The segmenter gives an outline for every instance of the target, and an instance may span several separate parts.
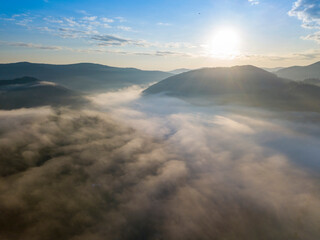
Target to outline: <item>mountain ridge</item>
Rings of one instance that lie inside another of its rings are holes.
[[[281,77],[291,79],[297,81],[302,81],[306,79],[317,78],[319,79],[320,77],[320,61],[319,61],[312,64],[304,66],[293,66],[286,68],[281,69],[275,72],[279,77]]]
[[[58,106],[79,107],[86,104],[89,104],[89,101],[84,98],[81,94],[52,82],[44,81],[31,77],[25,77],[8,80],[0,80],[0,109],[11,110],[11,109],[26,108],[44,106]]]
[[[184,73],[170,77],[151,86],[142,92],[143,95],[162,94],[183,99],[192,103],[217,104],[232,104],[293,111],[320,111],[320,88],[316,86],[305,83],[296,82],[288,79],[278,77],[277,75],[251,65],[238,66],[219,68],[205,68]]]
[[[122,68],[112,67],[104,65],[91,63],[80,63],[64,65],[45,64],[41,63],[17,62],[18,63],[0,64],[0,79],[10,79],[19,78],[25,76],[29,76],[57,83],[73,90],[85,92],[96,92],[126,87],[136,84],[148,84],[156,82],[173,75],[167,72],[155,71],[146,71],[134,68]]]

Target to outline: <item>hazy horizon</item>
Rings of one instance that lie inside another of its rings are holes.
[[[193,70],[197,70],[205,68],[225,68],[241,66],[253,66],[269,71],[275,69],[275,71],[286,68],[293,67],[303,67],[311,65],[320,62],[320,61],[312,62],[308,64],[304,65],[293,65],[272,67],[268,67],[260,66],[253,64],[244,64],[225,66],[218,66],[220,65],[214,66],[207,66],[196,68],[190,69],[182,67],[183,68],[177,68],[164,70],[158,69],[147,69],[139,68],[131,66],[122,66],[108,65],[96,62],[82,62],[62,63],[58,63],[38,62],[22,61],[18,61],[16,62],[0,62],[0,64],[6,64],[25,63],[38,64],[59,65],[65,65],[86,64],[96,64],[110,67],[121,68],[134,68],[139,70],[150,71],[156,71],[171,72],[177,70],[187,70],[185,71]]]
[[[154,69],[167,71],[180,68],[188,68],[192,69],[202,67],[244,65],[250,64],[260,67],[286,67],[294,65],[307,65],[320,60],[319,41],[319,4],[315,0],[282,1],[248,0],[234,1],[230,0],[222,1],[205,0],[197,2],[191,0],[165,1],[130,1],[126,0],[106,2],[99,0],[90,5],[87,1],[39,0],[35,1],[31,4],[24,1],[14,0],[3,3],[0,12],[0,29],[4,34],[0,34],[0,62],[4,63],[21,61],[38,62],[57,64],[67,64],[79,62],[90,62],[119,67],[133,67],[149,70]]]

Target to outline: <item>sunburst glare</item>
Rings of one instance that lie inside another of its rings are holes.
[[[240,38],[238,32],[232,28],[230,28],[224,27],[219,29],[212,34],[207,45],[208,47],[208,52],[210,56],[210,57],[224,59],[232,59],[239,55],[240,53],[239,48],[240,42]]]

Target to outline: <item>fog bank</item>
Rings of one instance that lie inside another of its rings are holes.
[[[320,235],[319,225],[320,219],[319,173],[314,166],[319,166],[316,158],[319,154],[319,127],[317,115],[304,116],[303,113],[282,114],[249,109],[235,110],[231,107],[196,107],[176,99],[159,97],[145,98],[139,95],[141,89],[133,87],[124,90],[90,97],[96,108],[79,110],[43,108],[0,111],[0,227],[0,239],[7,239],[190,239],[318,239]]]

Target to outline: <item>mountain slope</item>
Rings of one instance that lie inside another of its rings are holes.
[[[239,91],[246,92],[261,90],[272,88],[276,89],[282,86],[286,83],[286,79],[281,79],[273,74],[253,66],[237,66],[229,68],[207,68],[196,70],[170,77],[158,83],[153,85],[144,91],[146,94],[163,92],[167,92],[168,94],[188,96],[197,96],[200,94],[207,95],[228,93],[239,92]]]
[[[320,79],[314,78],[309,78],[311,79],[306,79],[302,81],[304,83],[317,86],[320,87]]]
[[[33,107],[49,105],[52,106],[71,106],[75,107],[83,105],[89,102],[80,95],[80,94],[51,82],[41,81],[35,78],[29,77],[20,78],[11,80],[0,80],[0,109],[12,109]]]
[[[306,66],[295,66],[287,68],[284,68],[275,72],[279,77],[287,78],[290,79],[298,81],[303,81],[301,80],[315,78],[320,79],[320,61],[313,64]]]
[[[24,62],[19,62],[21,63],[0,64],[0,79],[11,79],[25,76],[29,76],[57,83],[73,90],[88,92],[97,91],[103,91],[107,89],[126,87],[135,84],[146,84],[159,81],[173,75],[169,73],[158,71],[144,71],[132,68],[119,68],[96,64],[86,63],[63,65],[39,64]]]
[[[320,111],[319,102],[320,104],[320,88],[312,85],[294,82],[286,79],[280,78],[273,74],[253,66],[236,66],[229,68],[209,68],[192,71],[168,78],[146,89],[143,93],[145,95],[160,93],[181,98],[194,103],[203,103],[208,104],[212,103],[225,104],[232,104],[290,110],[297,110]]]

